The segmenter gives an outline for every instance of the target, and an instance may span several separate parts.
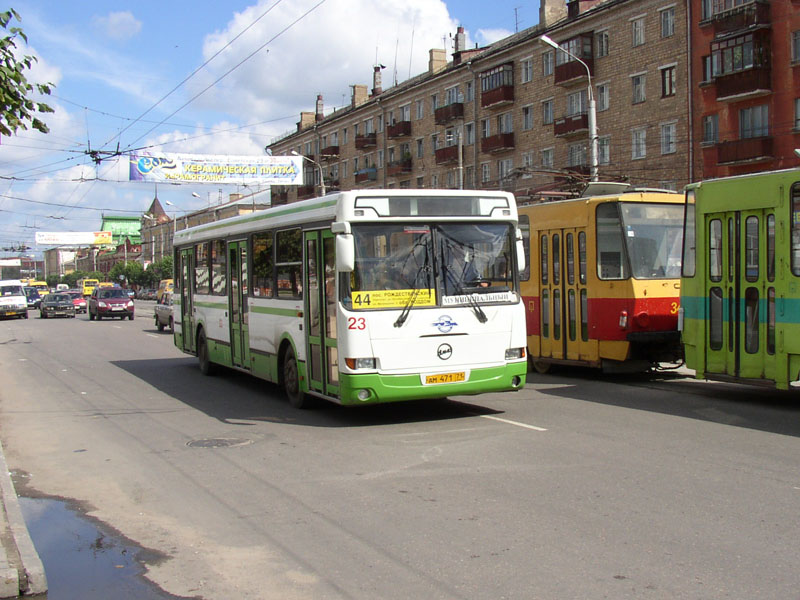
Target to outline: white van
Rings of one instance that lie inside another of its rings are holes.
[[[27,319],[28,318],[27,303],[27,299],[24,292],[21,280],[0,280],[0,317],[7,317],[16,316]]]

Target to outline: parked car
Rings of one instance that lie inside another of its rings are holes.
[[[135,290],[131,288],[125,288],[125,292],[127,293],[128,297],[132,299],[135,298]]]
[[[154,307],[154,312],[155,324],[159,331],[163,331],[167,327],[172,331],[174,331],[173,314],[173,305],[172,292],[167,292],[162,295],[161,299]]]
[[[75,309],[76,313],[87,313],[87,302],[80,290],[70,290],[63,292],[68,294],[72,299]]]
[[[137,299],[148,300],[155,300],[156,290],[151,288],[143,288],[138,291],[137,295]]]
[[[28,309],[37,309],[40,307],[42,298],[37,289],[28,285],[23,288],[27,301],[27,305]]]
[[[40,318],[45,319],[51,317],[61,316],[75,318],[75,309],[71,295],[64,293],[51,293],[44,296],[41,302],[40,309]]]
[[[105,287],[98,287],[93,291],[88,303],[88,310],[89,320],[100,320],[104,317],[124,319],[126,317],[133,321],[134,317],[134,301],[130,299],[125,291],[121,288]]]

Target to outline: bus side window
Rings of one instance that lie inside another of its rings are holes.
[[[302,254],[303,250],[301,229],[298,229],[279,231],[276,236],[276,243],[277,297],[282,298],[302,298]]]
[[[274,269],[272,232],[255,233],[252,238],[252,274],[253,296],[264,298],[269,298],[273,296]]]

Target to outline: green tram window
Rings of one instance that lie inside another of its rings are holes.
[[[767,353],[771,355],[775,355],[775,325],[776,321],[775,304],[775,298],[776,296],[774,287],[769,287],[767,291],[768,298],[767,307]]]
[[[696,270],[696,241],[695,220],[696,216],[695,201],[695,190],[689,190],[686,195],[686,199],[684,219],[684,231],[682,261],[682,275],[687,278],[695,276]]]
[[[791,264],[792,274],[796,276],[800,276],[800,183],[797,183],[792,186],[791,191]]]
[[[709,346],[711,350],[718,350],[722,349],[723,341],[723,300],[722,289],[719,287],[714,287],[710,289],[709,306]]]
[[[753,287],[748,287],[745,292],[745,351],[750,354],[756,354],[759,350],[759,292],[757,288]]]
[[[759,278],[759,219],[755,216],[748,216],[745,223],[746,249],[746,260],[745,277],[748,282],[756,282]]]
[[[722,280],[722,225],[720,219],[714,219],[709,222],[709,242],[708,246],[709,250],[709,277],[711,281],[718,282]]]
[[[767,277],[770,282],[775,281],[775,215],[770,213],[767,217]]]

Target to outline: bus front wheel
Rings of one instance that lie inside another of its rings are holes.
[[[204,375],[214,375],[214,366],[210,359],[207,341],[204,333],[202,329],[198,335],[197,344],[197,353],[200,371]]]
[[[293,349],[289,347],[286,352],[283,361],[282,372],[283,388],[291,406],[300,409],[304,408],[308,406],[308,400],[305,395],[300,389],[300,380],[297,362]]]

